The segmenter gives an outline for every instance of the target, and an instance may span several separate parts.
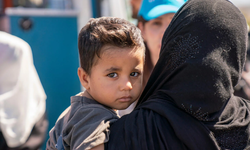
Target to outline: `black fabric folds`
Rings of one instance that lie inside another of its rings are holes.
[[[245,60],[247,47],[247,26],[245,18],[239,10],[230,2],[226,0],[189,0],[175,15],[164,35],[159,59],[143,92],[134,111],[130,114],[124,116],[111,126],[110,141],[105,144],[105,150],[112,150],[116,149],[123,150],[207,150],[228,149],[235,150],[250,149],[250,117],[249,115],[250,105],[249,101],[233,95],[233,88],[239,81]]]

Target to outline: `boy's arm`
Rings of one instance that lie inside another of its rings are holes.
[[[88,107],[84,107],[76,111],[71,119],[67,122],[67,126],[65,126],[64,131],[64,146],[65,146],[69,145],[71,149],[88,149],[95,148],[98,150],[97,148],[102,148],[104,150],[104,145],[101,145],[109,140],[109,128],[111,123],[115,122],[118,118],[114,113],[109,110],[107,110],[104,106],[97,104],[93,105],[89,104]]]
[[[104,150],[104,144],[101,144],[97,146],[90,149],[91,150]]]

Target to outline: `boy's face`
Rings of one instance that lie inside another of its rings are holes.
[[[101,103],[114,109],[125,109],[136,100],[138,99],[141,93],[142,85],[142,77],[144,61],[144,52],[142,49],[130,48],[120,48],[113,46],[104,46],[102,49],[103,53],[101,55],[101,59],[96,57],[97,61],[93,66],[91,70],[91,75],[87,76],[88,83],[87,87],[85,87],[88,92],[92,97],[92,98]]]
[[[144,24],[141,22],[140,21],[138,25],[142,33],[143,38],[147,45],[149,49],[151,58],[154,65],[155,65],[158,60],[161,47],[161,43],[162,39],[164,33],[171,21],[174,15],[174,13],[168,13],[170,14],[165,14],[155,19],[153,19],[149,21]]]

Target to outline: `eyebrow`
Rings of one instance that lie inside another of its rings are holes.
[[[162,20],[163,18],[164,17],[160,16],[156,18],[154,19],[156,20]]]
[[[120,68],[112,67],[107,69],[106,68],[105,72],[111,72],[120,71],[121,69]]]
[[[143,68],[139,66],[138,66],[134,68],[134,70],[139,71],[141,71]]]

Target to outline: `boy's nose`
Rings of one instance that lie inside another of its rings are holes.
[[[126,80],[125,83],[124,81],[122,87],[121,85],[121,90],[131,90],[132,88],[132,84],[130,80]]]

